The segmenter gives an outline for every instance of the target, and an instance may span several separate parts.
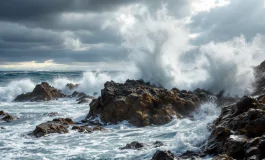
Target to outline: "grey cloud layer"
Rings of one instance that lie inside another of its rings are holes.
[[[193,30],[192,31],[201,33],[202,34],[194,41],[198,44],[205,43],[212,41],[226,41],[231,39],[236,36],[244,35],[248,41],[250,40],[258,34],[265,35],[265,17],[264,19],[265,11],[265,0],[231,0],[230,5],[214,9],[209,12],[203,12],[191,18],[193,22],[189,27]]]
[[[162,2],[167,2],[171,14],[178,18],[187,16],[190,12],[190,6],[192,1],[182,0],[44,0],[4,0],[0,2],[0,64],[4,62],[37,61],[42,62],[51,59],[58,63],[69,64],[73,62],[85,62],[120,61],[128,58],[126,49],[121,47],[122,40],[118,34],[115,28],[103,28],[102,26],[112,13],[113,14],[121,7],[131,4],[141,3],[149,7],[149,9],[154,11],[161,6]],[[239,35],[243,34],[249,39],[253,37],[257,34],[265,34],[265,19],[263,18],[265,14],[264,0],[232,0],[230,5],[224,7],[212,9],[210,12],[202,12],[191,17],[192,23],[186,27],[192,32],[201,34],[193,42],[198,45],[213,41],[225,41]],[[66,45],[67,40],[74,45],[81,48],[87,48],[81,50],[69,49]]]

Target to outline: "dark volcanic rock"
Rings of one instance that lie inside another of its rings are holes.
[[[127,146],[119,148],[122,150],[127,149],[141,150],[144,146],[144,144],[142,143],[140,143],[136,141],[135,141],[131,143],[126,145]]]
[[[2,121],[3,121],[9,122],[14,120],[17,118],[15,118],[8,113],[3,112],[5,111],[0,111],[0,117]]]
[[[88,119],[92,119],[100,116],[101,120],[106,123],[117,123],[124,120],[128,120],[132,124],[139,127],[143,126],[147,126],[152,124],[159,125],[165,124],[171,121],[174,117],[179,118],[177,117],[187,116],[198,107],[199,104],[206,99],[207,99],[208,93],[202,90],[196,91],[194,92],[180,91],[177,89],[173,89],[170,91],[166,89],[152,86],[140,80],[128,80],[123,84],[112,82],[106,82],[99,98],[93,100],[90,104],[90,111],[86,118]]]
[[[66,86],[66,88],[69,88],[67,89],[72,90],[78,87],[79,85],[80,84],[76,84],[68,83]]]
[[[265,139],[265,111],[263,107],[264,102],[254,98],[245,96],[238,102],[234,104],[227,106],[223,108],[221,114],[214,123],[214,126],[210,137],[209,138],[208,143],[204,149],[206,153],[214,155],[223,154],[227,155],[232,158],[245,160],[249,159],[253,159],[253,157],[257,157],[257,159],[264,158],[265,156],[265,146],[263,149],[263,142]]]
[[[95,99],[95,97],[90,96],[82,92],[79,92],[75,91],[75,93],[74,91],[70,97],[77,97],[77,100],[75,101],[78,101],[78,104],[88,103],[89,101],[89,99]]]
[[[47,101],[54,100],[60,98],[67,97],[60,91],[51,86],[46,82],[42,82],[41,84],[36,85],[36,86],[33,91],[25,94],[22,94],[16,97],[14,101],[18,102],[29,101],[33,102],[36,101]]]
[[[122,150],[127,149],[140,150],[146,147],[147,148],[151,148],[149,147],[154,148],[155,148],[163,146],[163,143],[159,141],[157,141],[151,144],[140,143],[140,142],[135,141],[131,143],[126,145],[125,147],[121,147],[120,149]]]
[[[233,160],[233,158],[232,158],[227,155],[223,154],[224,155],[219,155],[216,157],[211,160]]]
[[[153,155],[152,160],[174,160],[174,154],[172,152],[168,151],[163,151],[157,150],[159,151],[155,151],[157,152]]]
[[[69,118],[64,119],[62,118],[57,118],[59,119],[54,119],[45,123],[39,124],[41,125],[36,126],[35,130],[31,133],[38,138],[39,137],[45,136],[45,135],[53,133],[58,133],[62,134],[64,133],[68,133],[68,129],[69,125],[74,124],[74,122]]]
[[[98,126],[90,128],[86,126],[74,126],[73,125],[72,130],[77,130],[79,132],[92,133],[90,132],[97,131],[106,131],[106,129],[100,126]]]
[[[72,130],[77,130],[79,132],[83,132],[88,133],[93,131],[93,129],[91,128],[86,127],[88,126],[74,126],[73,125]]]

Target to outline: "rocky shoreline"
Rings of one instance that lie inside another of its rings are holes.
[[[73,90],[79,87],[79,84],[67,84],[66,87],[74,92],[70,95],[66,95],[59,90],[51,86],[46,82],[37,85],[32,92],[19,95],[13,100],[16,102],[35,102],[56,100],[60,98],[76,98],[77,104],[88,103],[92,100],[90,104],[90,110],[85,119],[80,122],[74,122],[69,118],[57,118],[39,125],[30,134],[38,138],[54,133],[61,134],[69,133],[69,128],[78,132],[87,133],[91,133],[95,131],[100,131],[105,132],[104,125],[112,124],[116,124],[123,121],[127,121],[132,125],[138,127],[143,127],[153,125],[163,125],[175,119],[188,118],[192,118],[191,114],[198,109],[201,104],[210,101],[214,101],[218,106],[222,108],[221,115],[208,127],[211,135],[202,147],[200,152],[196,151],[188,151],[182,155],[175,156],[172,151],[162,151],[158,150],[153,156],[152,160],[174,159],[192,159],[201,158],[209,155],[216,160],[222,159],[227,160],[233,159],[252,160],[260,160],[265,158],[265,77],[265,61],[261,65],[255,68],[256,75],[259,75],[255,84],[255,90],[252,95],[245,96],[240,98],[225,97],[223,91],[215,95],[207,90],[198,89],[191,91],[179,90],[176,88],[169,90],[152,85],[141,80],[128,80],[124,83],[115,83],[114,81],[106,82],[99,97],[95,98],[84,93],[80,93]],[[156,148],[162,146],[163,142],[156,142],[153,144],[148,144],[137,142],[133,142],[119,149],[131,149],[140,150],[147,146]],[[2,121],[10,122],[17,119],[1,110],[0,117]],[[50,116],[57,115],[55,112],[48,115]]]

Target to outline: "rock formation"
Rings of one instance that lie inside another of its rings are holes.
[[[35,130],[31,133],[38,138],[52,133],[58,133],[62,134],[64,133],[68,133],[68,129],[69,125],[74,124],[74,122],[69,118],[64,119],[62,118],[57,118],[59,119],[54,119],[45,123],[39,124],[41,125],[36,126]]]
[[[8,113],[3,112],[5,111],[0,111],[0,120],[8,122],[15,120],[17,118],[15,118]]]
[[[118,83],[111,81],[105,83],[104,88],[101,92],[101,96],[90,103],[90,111],[86,118],[88,119],[92,119],[100,116],[101,120],[106,123],[111,123],[115,124],[121,121],[127,120],[132,124],[139,127],[151,125],[151,124],[160,125],[165,124],[169,122],[174,118],[179,118],[183,116],[187,116],[193,111],[198,108],[199,104],[207,99],[209,95],[209,93],[203,90],[197,90],[193,92],[181,91],[175,88],[170,91],[166,89],[153,86],[140,80],[127,80],[124,84]]]
[[[58,90],[51,86],[46,82],[42,82],[41,84],[36,85],[36,86],[33,91],[25,94],[18,95],[15,99],[14,101],[18,102],[29,101],[33,102],[37,101],[46,101],[55,100],[59,98],[63,98],[67,96],[65,95]]]
[[[242,159],[246,160],[254,156],[258,159],[265,158],[265,97],[263,96],[256,98],[249,97],[245,96],[238,102],[229,106],[222,108],[222,112],[218,119],[214,122],[214,126],[210,137],[207,144],[204,149],[205,152],[211,155],[225,154],[235,159]]]

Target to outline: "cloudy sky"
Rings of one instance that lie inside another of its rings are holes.
[[[256,35],[265,35],[265,4],[264,0],[47,0],[43,1],[31,0],[4,0],[0,2],[0,70],[46,70],[93,70],[97,69],[112,70],[123,70],[130,58],[128,49],[124,44],[124,39],[126,39],[122,33],[128,24],[133,23],[133,19],[129,15],[139,16],[143,8],[147,9],[150,15],[154,14],[164,6],[172,18],[180,21],[189,34],[188,36],[191,44],[198,46],[213,42],[223,42],[228,41],[238,36],[244,36],[247,41],[251,41]]]

